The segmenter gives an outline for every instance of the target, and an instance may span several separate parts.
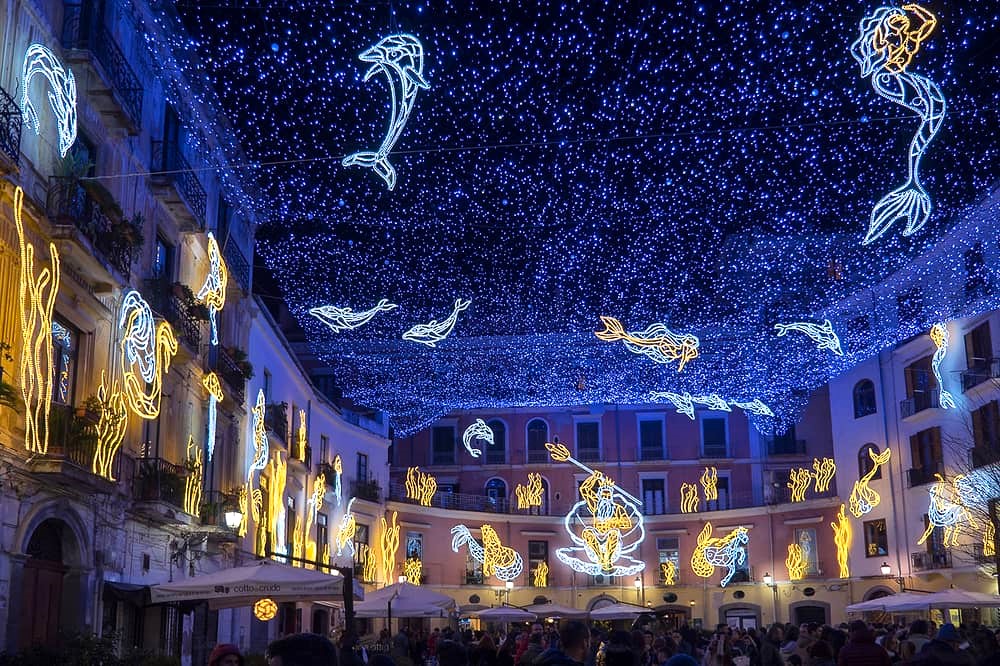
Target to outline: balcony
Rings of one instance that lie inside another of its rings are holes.
[[[486,447],[485,456],[485,464],[492,465],[501,465],[506,463],[506,451],[502,448],[490,447]]]
[[[800,439],[793,439],[778,437],[767,437],[767,451],[769,456],[800,455],[805,455],[807,448],[807,444],[806,440]]]
[[[925,410],[939,407],[939,390],[935,388],[917,393],[912,396],[900,401],[900,417],[905,419]]]
[[[78,487],[82,484],[96,490],[106,493],[111,491],[114,483],[93,473],[94,457],[97,441],[93,426],[97,423],[99,416],[85,412],[72,406],[53,403],[50,408],[48,449],[45,455],[32,455],[28,462],[28,468],[35,474],[50,475],[54,482],[63,485]],[[112,468],[112,476],[118,477],[119,460],[117,456]]]
[[[193,521],[183,512],[185,485],[185,479],[189,472],[185,467],[160,458],[144,458],[135,459],[135,474],[133,484],[133,496],[137,505],[136,510],[159,518],[187,524]]]
[[[282,443],[287,445],[288,437],[288,430],[287,407],[287,403],[278,403],[276,404],[267,404],[265,408],[265,427],[279,439]]]
[[[549,461],[549,455],[548,451],[543,449],[544,450],[529,450],[527,453],[527,463],[532,464],[541,464]]]
[[[228,384],[237,403],[242,404],[245,399],[245,387],[247,379],[247,372],[235,358],[237,349],[231,352],[224,348],[212,346],[210,350],[210,356],[214,355],[214,363],[211,364],[222,379]]]
[[[131,265],[140,234],[131,224],[123,219],[121,211],[103,188],[91,184],[85,185],[74,179],[55,177],[51,179],[47,199],[47,214],[54,228],[52,233],[55,237],[73,240],[85,250],[84,255],[93,255],[103,268],[113,275],[117,273],[121,282],[128,282],[131,275]],[[101,196],[102,202],[95,195]]]
[[[665,453],[663,447],[640,447],[640,461],[660,461],[665,460]]]
[[[961,372],[962,389],[964,393],[979,385],[987,381],[995,379],[1000,379],[1000,359],[996,358],[991,358],[987,359],[977,359],[976,365]]]
[[[953,567],[952,555],[950,551],[942,548],[931,551],[919,551],[911,553],[911,559],[912,569],[916,571],[923,571],[939,569],[949,569]]]
[[[600,462],[601,458],[599,449],[595,448],[578,448],[576,458],[582,462]]]
[[[161,197],[182,232],[196,232],[204,229],[206,213],[207,197],[205,190],[195,173],[183,155],[179,144],[175,142],[152,141],[151,182],[155,193]]]
[[[908,487],[911,488],[932,483],[936,481],[935,474],[939,474],[944,475],[944,466],[942,462],[935,462],[923,467],[911,468],[907,470],[907,475]]]
[[[19,167],[21,129],[23,121],[19,106],[12,96],[0,87],[0,174],[9,174],[17,171]]]
[[[702,458],[726,458],[728,453],[726,444],[719,445],[713,444],[704,444],[702,451]]]
[[[68,64],[75,65],[77,81],[85,81],[88,85],[94,105],[104,116],[113,119],[119,127],[123,127],[132,135],[138,134],[141,128],[142,115],[143,87],[118,44],[98,13],[93,11],[94,3],[79,3],[65,2],[61,41],[66,52],[65,57]],[[80,68],[85,71],[89,75],[81,75]]]
[[[974,469],[989,466],[1000,462],[1000,449],[986,445],[977,445],[969,451],[969,459],[970,467]]]
[[[512,513],[529,514],[528,510],[515,510],[508,499],[497,499],[484,495],[477,495],[461,493],[452,493],[436,492],[432,498],[431,505],[435,507],[454,510],[471,511],[493,513]],[[408,498],[406,494],[405,485],[401,483],[391,483],[388,499],[418,505],[419,501]],[[542,512],[538,515],[548,515]]]
[[[201,339],[201,323],[207,319],[207,312],[186,286],[180,283],[169,284],[164,280],[146,280],[144,294],[152,310],[172,325],[181,341],[197,354]]]
[[[235,279],[246,293],[250,293],[250,267],[248,261],[234,242],[230,241],[225,243],[225,247],[223,253],[229,275]]]
[[[368,481],[356,481],[351,484],[351,496],[361,499],[378,503],[381,499],[381,489],[378,483],[372,479]]]

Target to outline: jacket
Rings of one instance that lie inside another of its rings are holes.
[[[848,641],[840,651],[838,658],[838,666],[891,666],[891,660],[887,651],[875,643],[874,632],[867,630],[852,632]]]
[[[583,666],[582,662],[578,662],[558,648],[551,648],[539,654],[537,658],[533,662],[535,666]]]

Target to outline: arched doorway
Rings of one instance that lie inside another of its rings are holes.
[[[65,591],[65,577],[69,570],[64,559],[63,546],[69,528],[61,520],[50,518],[41,522],[32,534],[26,549],[27,558],[24,564],[22,582],[23,590],[19,640],[20,647],[27,647],[36,643],[47,645],[55,645],[60,630],[65,628],[61,620]]]

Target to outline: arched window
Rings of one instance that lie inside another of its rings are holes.
[[[546,422],[542,419],[534,419],[527,424],[527,449],[528,463],[545,463],[548,459],[548,454],[544,445],[548,440],[548,427]]]
[[[504,464],[506,461],[506,452],[507,446],[506,427],[503,422],[497,419],[492,419],[487,424],[493,433],[494,443],[485,447],[486,449],[486,464]]]
[[[876,413],[875,387],[871,380],[865,379],[860,381],[854,386],[853,393],[854,417],[859,418]]]
[[[507,497],[507,485],[502,479],[494,477],[487,482],[485,486],[485,493],[492,505],[497,508],[502,509],[505,505]]]
[[[874,465],[872,455],[876,455],[880,452],[878,447],[872,443],[866,443],[859,451],[858,455],[859,473],[860,478],[870,471]],[[871,479],[882,479],[882,470],[880,466]]]

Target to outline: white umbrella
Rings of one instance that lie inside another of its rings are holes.
[[[481,620],[492,622],[527,622],[535,620],[537,616],[533,613],[517,607],[507,606],[500,606],[498,607],[490,608],[472,613],[473,616],[477,617]]]
[[[892,594],[849,605],[846,607],[846,611],[851,613],[858,612],[870,612],[874,611],[899,612],[907,610],[915,610],[912,608],[907,608],[906,606],[918,603],[929,595],[910,592],[904,592],[897,594]]]
[[[365,600],[355,605],[355,614],[359,617],[436,617],[444,616],[456,605],[452,598],[421,586],[416,586],[406,582],[393,584],[377,591],[369,592]]]
[[[948,608],[952,609],[975,608],[989,608],[1000,607],[1000,596],[993,594],[974,592],[952,588],[933,593],[920,596],[911,603],[903,604],[900,610],[921,610],[931,608]]]
[[[190,601],[207,601],[212,609],[249,606],[261,598],[270,598],[275,601],[304,601],[335,600],[343,596],[343,577],[337,572],[328,573],[290,566],[268,560],[262,560],[248,566],[225,569],[205,575],[176,582],[153,585],[150,589],[152,603]],[[357,584],[354,591],[357,598],[364,598],[363,589]]]
[[[576,609],[549,602],[544,604],[539,604],[528,606],[524,608],[542,618],[554,617],[559,618],[579,618],[588,616],[588,611],[581,609]]]
[[[648,609],[630,604],[620,602],[601,607],[591,611],[589,615],[592,620],[608,620],[631,619],[645,612],[649,612]]]

